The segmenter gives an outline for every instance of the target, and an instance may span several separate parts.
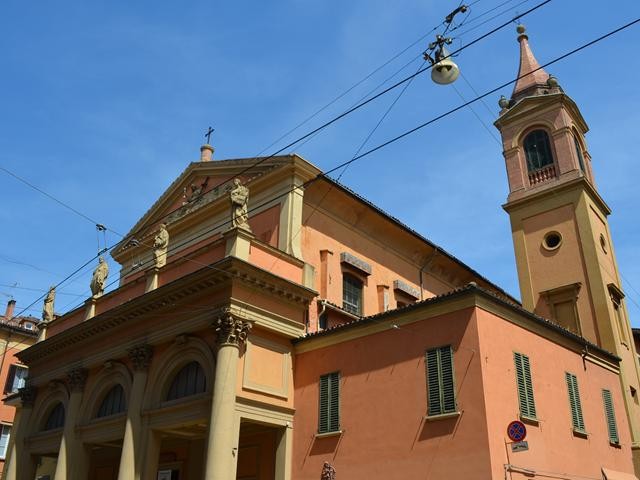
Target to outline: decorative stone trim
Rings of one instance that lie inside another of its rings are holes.
[[[230,308],[224,308],[221,314],[216,320],[214,324],[215,330],[217,334],[217,342],[219,346],[229,345],[239,347],[245,343],[248,335],[252,327],[252,322],[239,318],[232,313]]]
[[[340,259],[341,263],[345,263],[352,267],[356,268],[366,275],[370,275],[372,272],[372,268],[370,264],[348,252],[341,252]]]
[[[135,346],[128,350],[128,354],[131,361],[133,365],[134,370],[138,371],[142,371],[147,370],[151,362],[153,354],[153,347],[147,344],[142,344]]]
[[[87,369],[81,368],[75,368],[67,373],[67,382],[69,386],[71,391],[82,391],[86,383],[88,373]]]
[[[18,394],[20,398],[23,407],[33,407],[37,394],[37,388],[32,386],[26,386],[18,390]]]
[[[402,280],[394,280],[393,285],[394,290],[396,290],[410,296],[415,299],[420,299],[420,294],[419,290],[413,287],[407,283]]]

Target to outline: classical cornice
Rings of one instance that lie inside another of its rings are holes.
[[[573,190],[580,190],[585,191],[594,202],[595,202],[605,215],[609,215],[611,210],[604,200],[599,194],[592,184],[583,176],[579,176],[575,178],[567,181],[556,181],[548,182],[542,185],[538,191],[532,190],[521,198],[509,201],[501,206],[508,213],[520,208],[524,208],[533,203],[536,203],[545,198],[550,197],[558,198],[559,194]]]
[[[43,359],[50,355],[74,348],[81,342],[110,335],[113,330],[126,323],[153,317],[154,314],[184,299],[195,296],[206,290],[217,289],[229,286],[233,282],[240,282],[246,286],[267,292],[285,302],[296,304],[303,308],[317,295],[315,291],[281,277],[234,257],[227,257],[149,292],[134,298],[63,331],[18,353],[20,360],[27,364]],[[62,316],[58,321],[64,322],[66,316]]]

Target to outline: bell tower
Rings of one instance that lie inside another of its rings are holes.
[[[503,207],[510,217],[522,301],[523,307],[553,321],[622,358],[620,379],[625,401],[626,412],[631,428],[636,472],[640,472],[640,373],[607,218],[611,211],[597,191],[591,161],[584,138],[588,127],[575,102],[564,92],[557,79],[541,69],[530,48],[524,26],[519,25],[517,29],[520,48],[520,63],[517,81],[510,99],[502,97],[499,103],[501,110],[495,125],[501,133],[509,187],[507,202]]]

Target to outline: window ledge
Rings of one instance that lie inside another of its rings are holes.
[[[317,433],[315,434],[315,438],[326,438],[330,437],[339,436],[345,431],[341,430],[338,430],[336,431],[327,432],[321,433]]]
[[[437,421],[442,420],[459,417],[462,413],[462,411],[454,411],[456,412],[451,412],[442,414],[432,415],[427,415],[424,417],[427,422]]]
[[[521,415],[519,417],[522,422],[533,426],[539,426],[539,421],[537,418]]]
[[[616,448],[621,449],[622,447],[622,446],[619,441],[617,442],[609,441],[610,446]]]
[[[573,429],[573,431],[572,431],[574,436],[587,439],[589,435],[588,434],[586,431],[579,430]]]

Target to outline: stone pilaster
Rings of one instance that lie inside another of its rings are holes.
[[[141,480],[142,472],[144,456],[142,416],[142,406],[149,368],[153,354],[153,348],[145,343],[133,347],[128,352],[133,368],[133,381],[128,403],[126,424],[118,476],[118,480]]]
[[[241,349],[244,345],[252,325],[250,321],[238,317],[226,308],[214,322],[214,326],[218,336],[217,340],[218,348],[216,366],[216,372],[208,438],[205,473],[205,480],[226,480],[235,477],[237,458],[234,449],[238,444],[239,424],[236,420],[235,409],[235,394],[238,364]]]
[[[5,462],[3,479],[8,480],[33,480],[36,470],[36,463],[27,450],[25,444],[25,439],[29,433],[27,429],[30,422],[31,415],[37,392],[36,388],[31,386],[27,386],[19,390],[20,404],[16,409],[14,420],[7,450],[7,456]]]
[[[80,408],[82,401],[83,392],[88,373],[86,369],[82,368],[76,368],[69,371],[66,378],[70,393],[65,414],[65,422],[58,457],[54,478],[54,480],[61,480],[86,478],[87,472],[87,454],[81,441],[76,437],[75,430],[80,413]]]

